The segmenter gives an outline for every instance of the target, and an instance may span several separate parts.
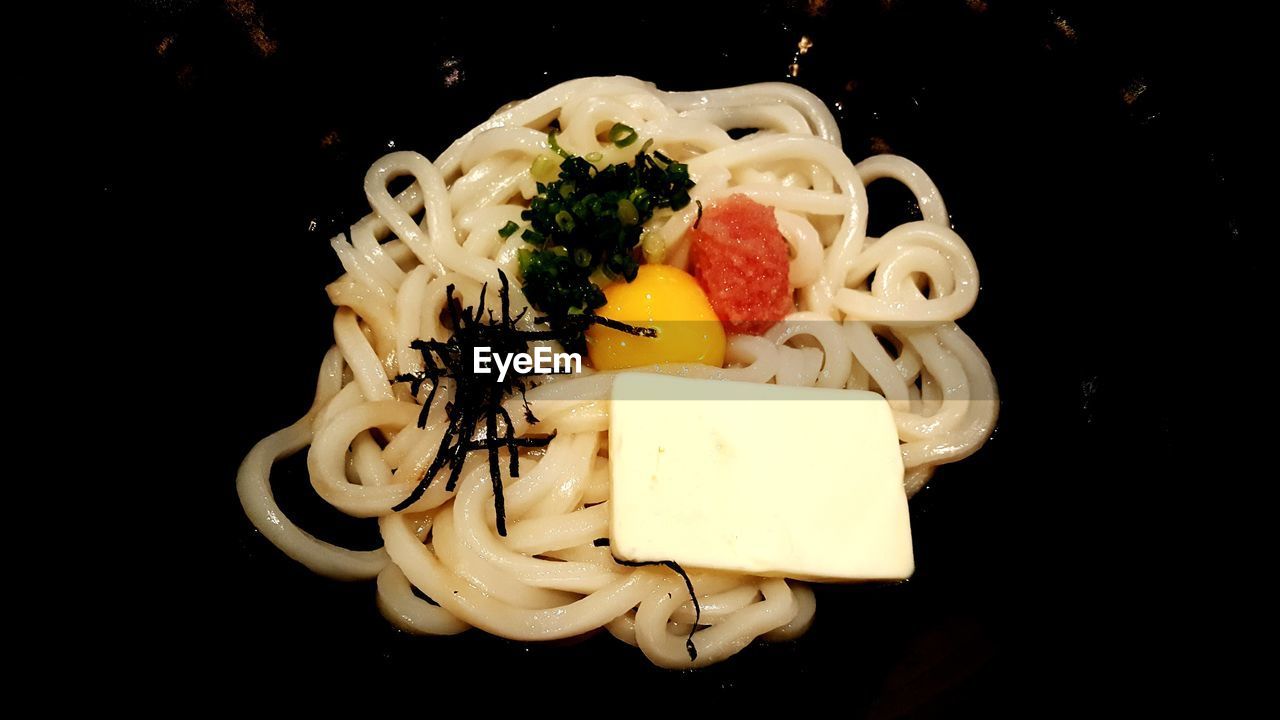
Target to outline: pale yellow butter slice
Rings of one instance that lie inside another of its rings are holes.
[[[718,569],[751,574],[829,580],[891,580],[908,578],[915,568],[899,441],[890,408],[882,396],[869,392],[679,378],[645,373],[625,373],[615,379],[611,400],[609,450],[612,477],[610,538],[612,551],[619,558],[640,561],[673,560],[686,567]]]

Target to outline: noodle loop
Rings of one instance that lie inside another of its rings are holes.
[[[607,139],[612,125],[623,122],[664,154],[688,165],[693,199],[705,205],[737,192],[772,207],[790,253],[789,284],[795,289],[796,311],[763,336],[730,336],[726,368],[668,364],[644,369],[690,377],[875,390],[889,399],[901,443],[907,494],[919,491],[937,466],[974,453],[993,431],[997,389],[985,358],[954,322],[973,307],[978,291],[977,265],[966,243],[952,231],[939,190],[914,162],[882,154],[855,165],[843,154],[836,122],[820,99],[793,85],[770,83],[701,92],[664,92],[630,77],[570,81],[503,109],[452,144],[434,163],[414,152],[394,152],[378,160],[364,178],[371,213],[331,242],[345,272],[327,288],[336,310],[333,347],[323,359],[313,406],[298,422],[259,441],[241,465],[236,485],[246,514],[268,540],[317,573],[340,579],[376,579],[378,606],[389,621],[414,634],[448,635],[475,628],[517,640],[551,640],[604,628],[664,668],[700,667],[726,659],[760,637],[785,641],[806,632],[815,614],[814,592],[799,581],[687,569],[699,601],[696,609],[684,580],[664,567],[624,567],[594,541],[609,535],[609,372],[550,377],[527,393],[538,423],[531,427],[518,397],[505,403],[517,433],[557,434],[547,447],[520,449],[521,477],[500,476],[510,533],[497,533],[488,463],[478,456],[464,463],[455,492],[438,480],[405,512],[396,512],[436,457],[456,387],[443,380],[421,429],[416,425],[427,391],[414,395],[396,376],[423,371],[422,355],[408,347],[415,338],[445,340],[451,331],[440,321],[450,284],[466,304],[477,304],[482,283],[497,281],[498,270],[518,278],[519,234],[497,232],[519,218],[536,190],[531,168],[548,150],[546,129],[558,121],[560,145],[573,154],[600,153],[603,163],[629,162],[643,142],[620,147]],[[269,476],[275,462],[309,446],[307,465],[315,492],[341,512],[378,521],[385,549],[358,553],[321,541],[289,522],[273,499]],[[880,238],[867,237],[867,184],[880,178],[903,183],[915,196],[924,219],[895,227]],[[686,230],[698,219],[696,203],[677,211],[661,210],[645,225],[665,263],[687,264]],[[510,290],[513,316],[528,304],[517,283]],[[413,182],[395,197],[387,187],[405,176]],[[696,660],[685,645],[695,622]],[[735,141],[729,130],[757,131]]]

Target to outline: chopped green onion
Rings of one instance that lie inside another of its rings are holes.
[[[553,326],[572,312],[590,315],[607,301],[601,288],[612,281],[634,280],[641,261],[659,262],[668,251],[660,233],[644,233],[644,225],[658,212],[667,214],[690,203],[689,190],[694,187],[686,164],[643,151],[614,165],[601,162],[609,151],[580,156],[568,154],[559,146],[556,128],[547,135],[550,149],[534,162],[543,174],[537,178],[537,193],[521,213],[521,227],[527,227],[522,237],[533,245],[519,257],[523,290],[531,306],[552,318]],[[609,132],[609,140],[619,146],[633,145],[637,139],[634,129],[618,122]],[[654,145],[647,140],[639,150],[646,151]],[[582,348],[581,337],[570,343]]]
[[[534,160],[531,167],[531,173],[534,179],[540,183],[550,182],[556,178],[559,170],[559,164],[554,156],[543,153],[538,155]]]
[[[585,156],[588,161],[592,163],[597,163],[603,160],[603,153],[598,151],[594,151],[589,153]]]
[[[638,133],[632,128],[622,123],[615,123],[609,131],[609,138],[618,148],[626,147],[634,143],[638,138]]]
[[[629,200],[624,198],[617,201],[617,215],[620,222],[624,225],[636,225],[639,216],[636,206]]]
[[[560,146],[557,140],[557,132],[553,131],[548,132],[548,143],[551,149],[563,158],[567,159],[571,157],[571,154],[569,153]]]
[[[654,263],[660,263],[665,259],[666,249],[666,244],[660,232],[654,230],[646,232],[642,235],[641,246],[642,250],[647,262]]]
[[[502,228],[498,230],[498,234],[503,238],[508,238],[518,230],[518,225],[512,221],[508,221]]]

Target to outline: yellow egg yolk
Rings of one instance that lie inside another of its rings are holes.
[[[705,293],[692,276],[672,265],[646,264],[639,267],[637,277],[631,282],[619,281],[605,287],[606,304],[595,311],[598,315],[637,326],[656,328],[658,336],[651,338],[631,335],[599,325],[591,326],[586,335],[589,359],[597,370],[613,370],[665,363],[695,362],[718,367],[723,367],[726,344],[725,332]]]

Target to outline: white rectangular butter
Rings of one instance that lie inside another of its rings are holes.
[[[749,383],[689,379],[629,372],[616,378],[611,399],[609,446],[611,474],[611,549],[618,558],[641,561],[674,560],[682,566],[825,580],[905,579],[913,573],[914,561],[898,437],[888,403],[878,394],[856,390],[801,388]]]

